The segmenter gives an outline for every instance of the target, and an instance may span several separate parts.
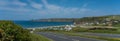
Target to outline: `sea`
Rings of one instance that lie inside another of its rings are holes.
[[[41,22],[29,21],[13,21],[14,23],[23,27],[24,28],[36,28],[40,27],[40,28],[44,27],[55,26],[59,26],[68,25],[72,25],[74,23],[72,22]]]

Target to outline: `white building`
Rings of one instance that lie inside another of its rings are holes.
[[[69,31],[73,28],[71,26],[67,25],[66,25],[64,29],[67,31]]]

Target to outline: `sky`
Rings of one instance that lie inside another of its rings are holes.
[[[79,18],[83,17],[96,16],[112,15],[120,15],[120,0],[0,0],[0,20],[27,20],[38,19],[53,18]]]

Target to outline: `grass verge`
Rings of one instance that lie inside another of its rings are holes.
[[[32,34],[31,37],[32,37],[31,40],[34,41],[54,41],[41,35],[36,34]]]
[[[120,38],[111,38],[107,37],[95,36],[86,35],[73,33],[71,32],[59,32],[60,33],[72,36],[78,36],[87,38],[91,38],[103,40],[112,41],[120,41]],[[58,32],[54,32],[57,33],[58,33]]]

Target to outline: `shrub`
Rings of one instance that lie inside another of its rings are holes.
[[[30,35],[29,31],[23,29],[19,26],[15,24],[10,21],[0,21],[0,40],[3,41],[30,41],[31,37],[30,39]]]

